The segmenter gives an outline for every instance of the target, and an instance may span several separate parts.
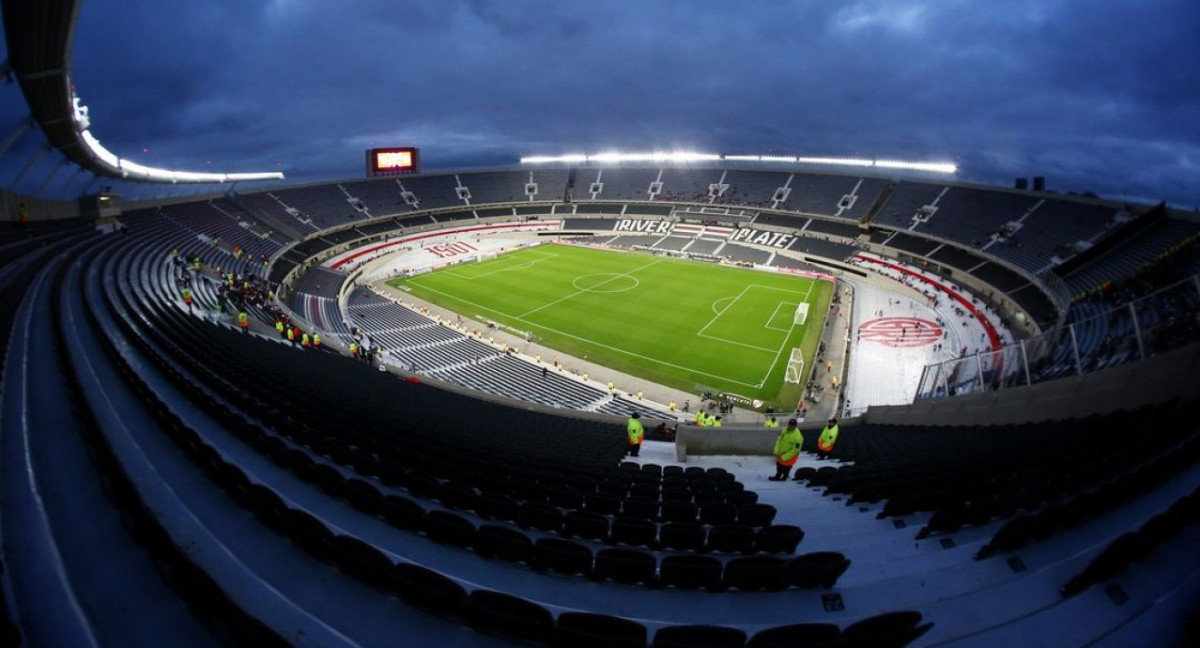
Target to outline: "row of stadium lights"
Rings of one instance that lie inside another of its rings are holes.
[[[119,157],[101,145],[100,141],[89,131],[90,121],[87,107],[82,105],[78,96],[73,94],[73,115],[76,128],[84,145],[93,157],[109,167],[116,174],[127,179],[156,182],[183,183],[220,183],[277,179],[283,179],[284,175],[280,172],[250,173],[204,173],[173,170],[150,167]]]
[[[670,152],[632,153],[607,152],[592,155],[578,154],[555,156],[527,156],[520,159],[521,164],[585,163],[589,162],[612,163],[632,162],[637,163],[754,162],[832,166],[865,167],[895,170],[905,170],[952,174],[957,173],[957,165],[949,162],[917,162],[900,160],[835,157],[815,157],[764,155],[724,155],[685,151]]]

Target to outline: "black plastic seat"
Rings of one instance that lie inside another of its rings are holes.
[[[703,525],[697,523],[675,522],[663,525],[660,529],[659,543],[662,547],[672,549],[684,551],[704,551],[708,532]]]
[[[405,479],[405,487],[415,498],[430,500],[435,499],[439,499],[441,492],[441,483],[433,477],[421,471],[415,470],[408,470]]]
[[[697,520],[698,512],[697,507],[689,501],[665,501],[662,506],[661,517],[663,521],[670,522],[693,522]]]
[[[747,644],[747,648],[834,648],[839,645],[840,631],[837,625],[821,623],[799,623],[770,628],[761,631],[754,635]]]
[[[350,574],[361,580],[377,585],[387,585],[387,575],[391,573],[394,563],[384,554],[374,547],[355,537],[343,535],[337,535],[333,542],[337,557],[338,564]]]
[[[440,510],[429,511],[425,521],[425,531],[428,538],[440,544],[462,547],[468,547],[474,544],[476,529],[473,523],[459,515],[448,511]]]
[[[514,521],[518,518],[519,505],[508,496],[491,493],[482,493],[477,500],[475,509],[481,518],[492,520]]]
[[[662,468],[662,473],[664,480],[668,477],[680,477],[684,475],[684,467],[677,465],[667,465]]]
[[[530,601],[503,593],[480,589],[472,592],[468,598],[467,616],[478,629],[512,639],[540,643],[546,643],[552,638],[554,630],[554,622],[552,614],[545,608]]]
[[[591,574],[593,559],[592,552],[586,547],[576,542],[555,538],[540,538],[534,544],[534,564],[536,568],[572,575],[587,575]]]
[[[722,503],[726,503],[726,495],[722,492],[714,488],[707,488],[693,491],[693,499],[696,504],[702,506],[707,504]]]
[[[671,502],[685,502],[690,503],[693,497],[691,489],[685,488],[672,487],[670,488],[664,488],[661,493],[661,499],[664,503]]]
[[[747,491],[725,492],[727,502],[736,506],[741,507],[756,504],[758,500],[758,494],[753,491]]]
[[[606,615],[578,612],[564,612],[557,618],[557,632],[552,645],[561,648],[597,647],[610,648],[645,648],[647,641],[647,629],[642,625],[630,620]]]
[[[394,566],[390,579],[396,591],[410,604],[437,612],[462,617],[467,599],[465,590],[454,581],[425,567],[409,563],[402,563]]]
[[[770,553],[794,553],[798,545],[804,537],[804,531],[795,525],[773,525],[760,528],[756,535],[755,542],[755,548],[759,551]]]
[[[630,549],[622,549],[610,548],[599,551],[596,556],[593,572],[593,577],[601,581],[608,579],[621,583],[644,583],[649,584],[653,582],[657,567],[656,561],[653,555],[647,552]]]
[[[855,623],[844,629],[841,636],[841,646],[856,648],[878,647],[883,648],[902,648],[929,630],[933,624],[919,625],[923,616],[917,611],[898,611],[878,615]]]
[[[575,510],[583,508],[583,493],[576,489],[567,487],[552,489],[549,494],[549,503],[554,506],[564,509]]]
[[[739,509],[731,504],[721,503],[711,503],[699,506],[700,521],[705,524],[714,525],[719,525],[732,524],[738,519]]]
[[[660,581],[662,585],[677,587],[683,589],[716,588],[720,586],[723,570],[723,566],[720,560],[714,557],[697,555],[672,555],[663,557],[660,570]]]
[[[737,522],[742,525],[752,527],[764,527],[770,525],[773,521],[777,512],[774,507],[766,504],[755,503],[739,507]]]
[[[517,520],[518,524],[524,528],[532,528],[547,531],[558,532],[562,529],[563,521],[563,514],[559,509],[549,504],[538,502],[525,502],[519,506]]]
[[[305,550],[318,557],[326,557],[332,555],[334,535],[325,524],[307,512],[296,509],[288,509],[284,514],[290,533],[290,537]]]
[[[745,553],[753,550],[756,533],[753,528],[741,525],[724,525],[715,527],[709,532],[707,545],[710,550],[729,553]]]
[[[662,466],[654,463],[646,463],[641,465],[640,472],[643,475],[651,475],[657,477],[661,477],[663,470]]]
[[[475,534],[474,545],[477,553],[486,558],[497,558],[511,562],[531,563],[533,558],[533,541],[525,534],[515,529],[494,525],[481,525]]]
[[[478,504],[479,497],[474,489],[454,482],[447,482],[442,485],[440,499],[443,505],[449,508],[460,510],[475,510]]]
[[[622,502],[620,496],[605,492],[596,492],[585,495],[584,500],[584,509],[590,511],[603,515],[615,515],[620,511]]]
[[[652,644],[652,648],[742,648],[746,643],[746,633],[739,629],[719,626],[697,625],[666,626],[657,631]]]
[[[743,590],[758,590],[779,591],[787,588],[789,584],[788,577],[788,563],[783,559],[771,556],[750,556],[732,559],[725,566],[723,582],[725,586]]]
[[[850,565],[850,560],[840,553],[836,552],[814,552],[797,557],[790,562],[787,569],[789,582],[793,585],[802,588],[832,588],[840,576]]]
[[[567,537],[578,537],[587,539],[604,541],[608,538],[610,522],[606,517],[590,511],[570,511],[564,515],[564,524],[563,535]]]
[[[652,521],[658,519],[659,503],[657,499],[641,498],[632,496],[623,502],[622,511],[622,515],[625,517],[648,520]]]
[[[420,505],[407,497],[396,495],[389,495],[384,498],[382,515],[387,522],[394,527],[404,529],[418,531],[424,528],[426,512]]]
[[[382,494],[376,486],[363,480],[354,478],[346,481],[345,497],[353,507],[369,515],[378,515],[382,513],[384,505],[384,499]]]
[[[614,520],[611,526],[610,538],[613,543],[635,546],[641,546],[652,547],[657,541],[657,526],[650,521],[622,517]]]

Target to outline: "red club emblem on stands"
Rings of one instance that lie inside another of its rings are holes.
[[[866,321],[858,328],[858,339],[866,341],[870,341],[893,347],[916,347],[934,344],[941,339],[944,330],[937,323],[923,318],[907,317],[884,317]]]

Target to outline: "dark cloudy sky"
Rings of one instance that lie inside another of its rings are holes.
[[[1014,176],[1046,175],[1052,189],[1164,198],[1186,205],[1200,205],[1200,5],[1196,0],[607,0],[84,0],[73,50],[73,76],[81,97],[90,106],[94,133],[112,150],[146,164],[191,169],[270,170],[279,165],[293,179],[361,176],[363,148],[386,145],[420,145],[429,167],[510,164],[522,154],[687,148],[714,152],[884,156],[958,161],[964,179],[1009,184]],[[0,130],[9,130],[23,101],[15,85],[1,87]]]

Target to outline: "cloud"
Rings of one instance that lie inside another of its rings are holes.
[[[216,0],[180,5],[149,0],[90,0],[82,5],[74,49],[73,76],[92,112],[97,136],[119,153],[150,148],[143,162],[251,170],[280,163],[293,178],[346,177],[361,173],[361,151],[368,144],[418,144],[429,166],[514,163],[521,154],[624,148],[693,148],[720,151],[949,158],[961,160],[965,178],[1009,184],[1013,176],[1045,175],[1057,189],[1143,194],[1200,204],[1192,165],[1200,138],[1200,84],[1194,83],[1194,35],[1200,31],[1200,5],[1193,0],[1013,0],[1003,3],[932,0],[767,1],[657,0],[653,3],[448,0],[269,0]],[[0,129],[10,128],[20,114],[20,95],[10,90],[0,115]]]

